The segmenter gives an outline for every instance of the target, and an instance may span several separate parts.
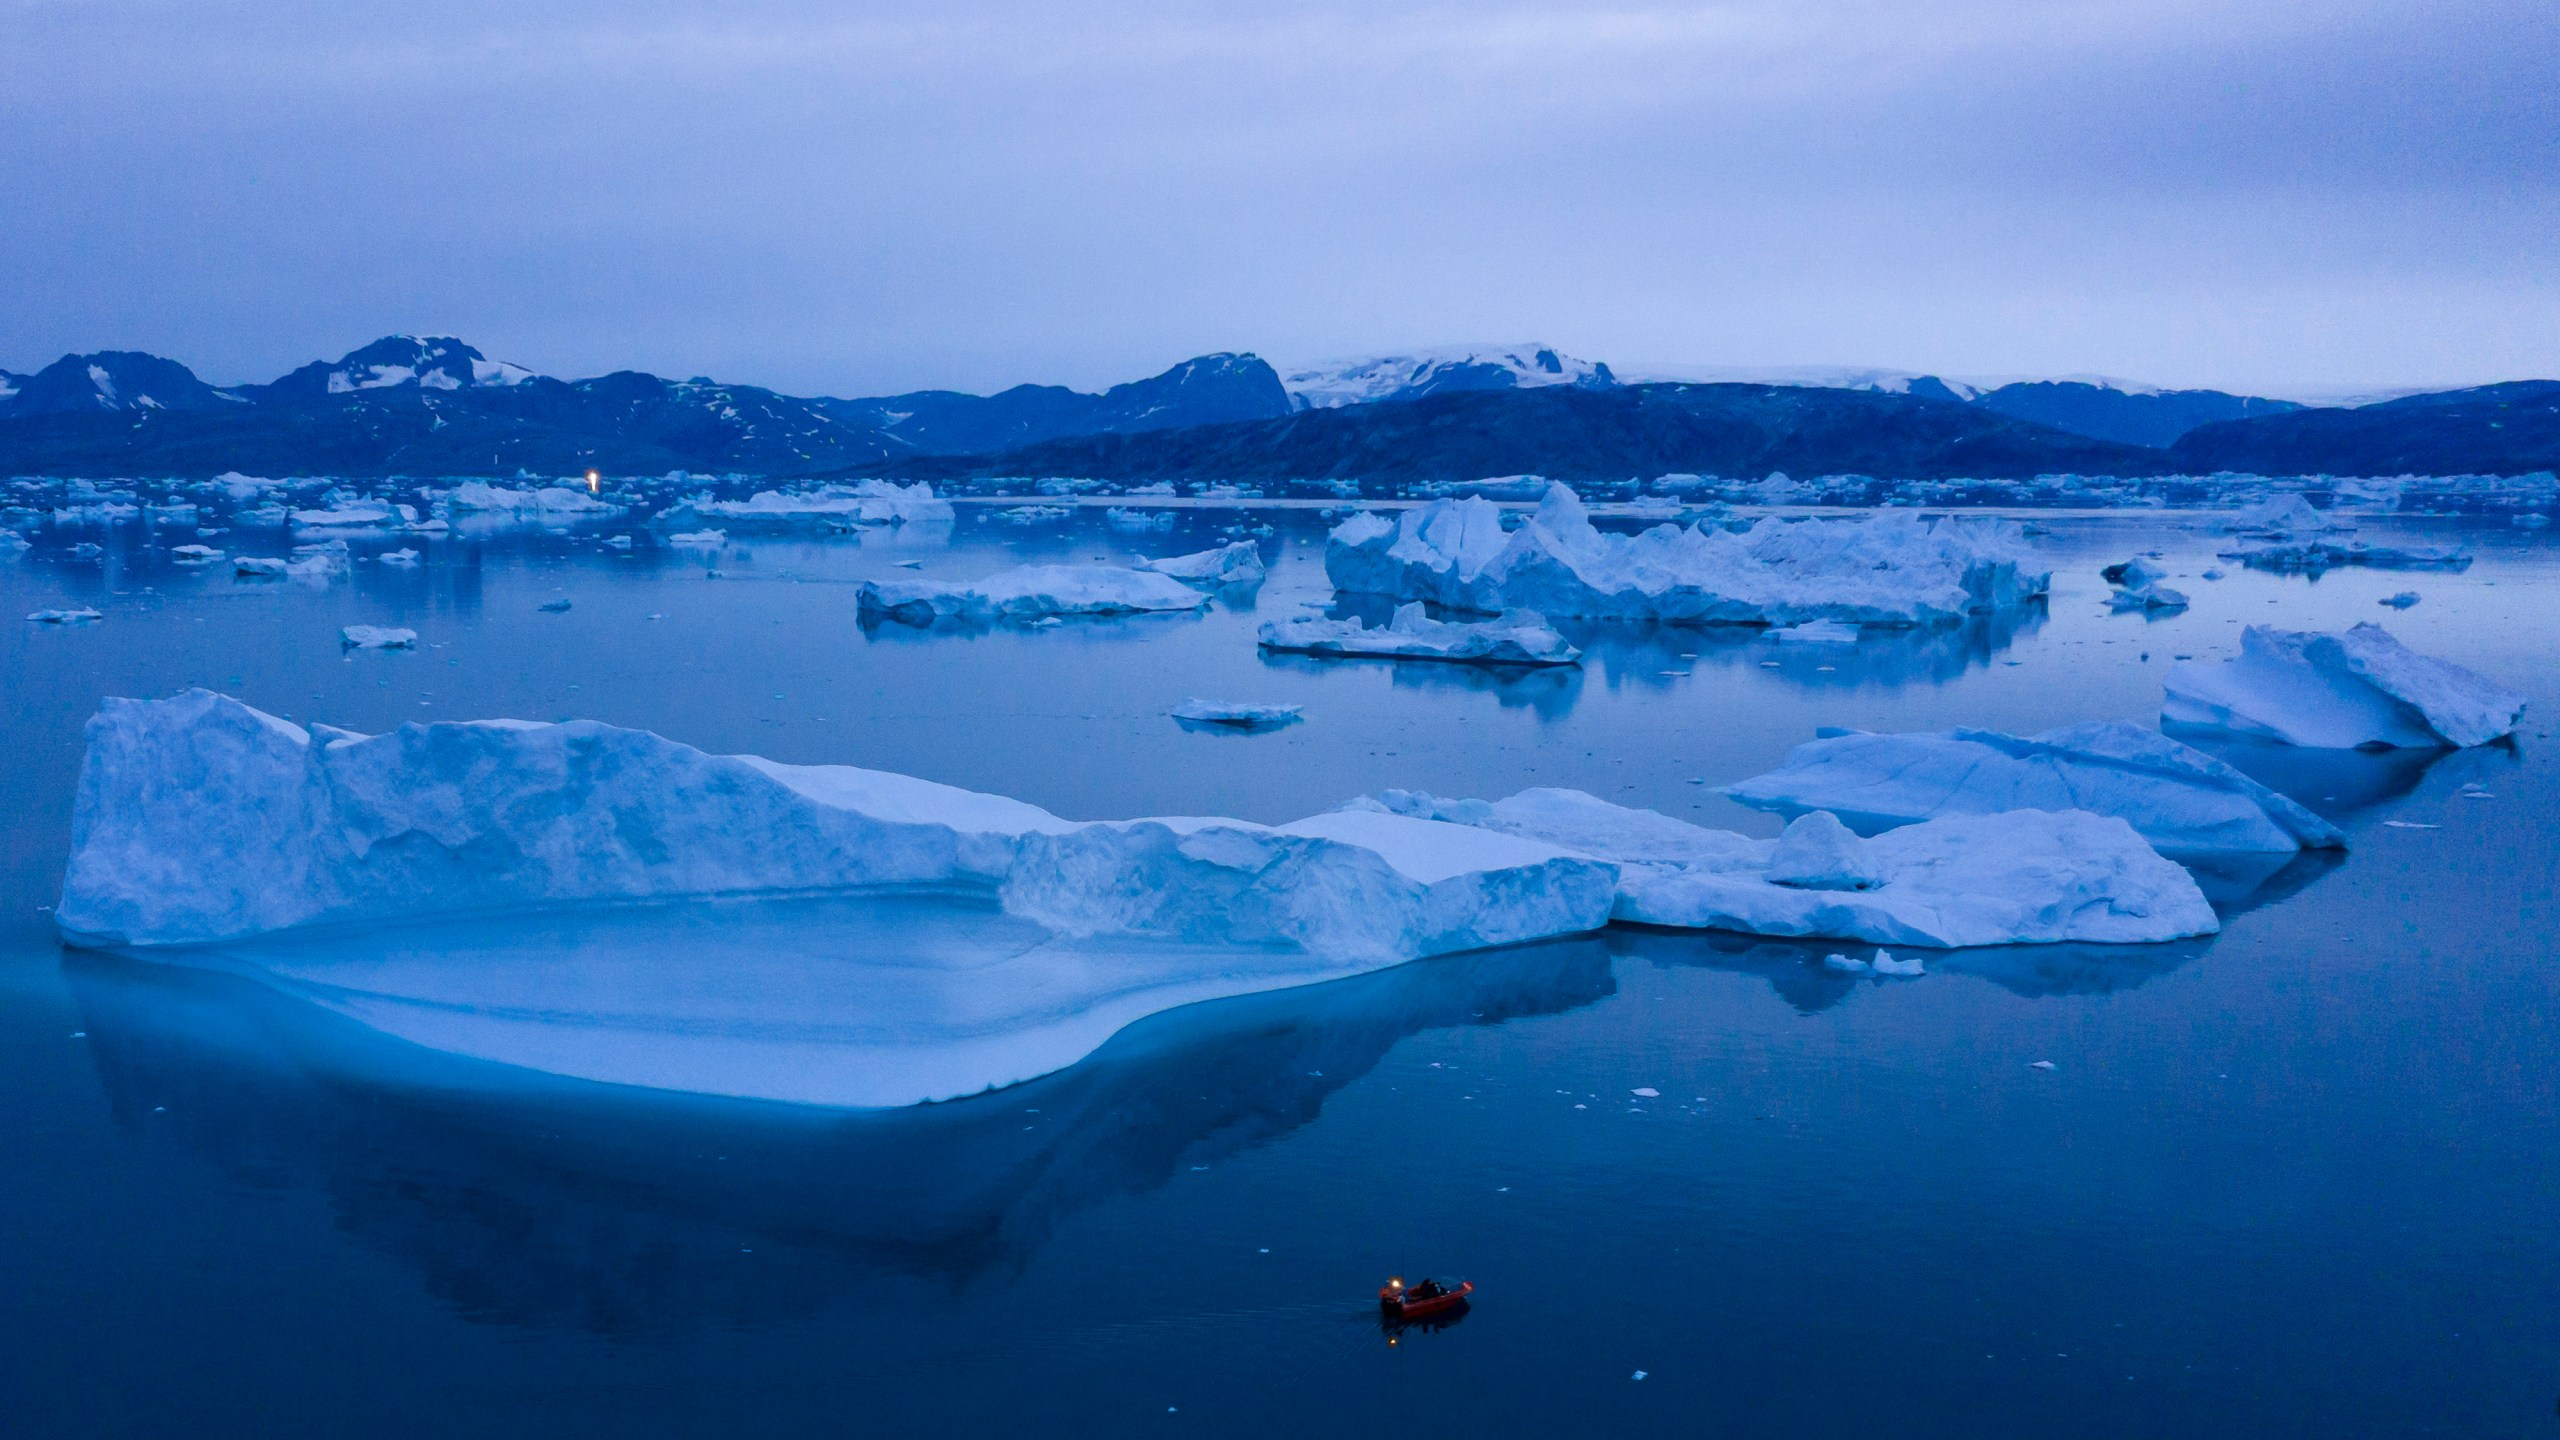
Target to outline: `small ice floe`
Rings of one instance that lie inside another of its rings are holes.
[[[997,513],[995,518],[1005,523],[1021,526],[1049,523],[1067,518],[1072,512],[1069,507],[1041,504],[1032,504],[1010,507]]]
[[[1872,969],[1871,962],[1838,953],[1825,955],[1824,966],[1828,969],[1845,973],[1870,973]]]
[[[289,562],[279,557],[258,557],[240,556],[233,559],[234,576],[246,578],[266,578],[281,577],[287,574]]]
[[[32,543],[14,529],[0,528],[0,555],[12,555],[21,554],[32,547]]]
[[[2366,621],[2341,634],[2289,631],[2251,625],[2243,631],[2239,657],[2217,662],[2188,661],[2173,666],[2165,679],[2164,722],[2219,729],[2311,748],[2430,748],[2484,745],[2512,732],[2526,703],[2524,697],[2457,665],[2413,653],[2377,624]]]
[[[201,565],[215,563],[224,558],[226,552],[218,548],[198,543],[192,543],[173,547],[172,556],[176,563],[183,565]]]
[[[404,567],[415,567],[421,563],[419,551],[411,548],[405,548],[382,554],[379,558],[381,564]]]
[[[373,501],[354,501],[323,509],[301,509],[290,512],[289,521],[293,528],[300,530],[338,530],[379,529],[415,521],[418,515],[414,508],[403,505],[397,508],[385,503]]]
[[[1428,618],[1420,601],[1400,605],[1386,627],[1366,627],[1357,617],[1338,621],[1315,618],[1267,622],[1260,628],[1258,643],[1265,650],[1330,658],[1367,658],[1517,666],[1578,666],[1580,653],[1533,612],[1517,612],[1477,623],[1449,623]]]
[[[2030,1063],[2028,1068],[2036,1069],[2042,1071],[2051,1071],[2056,1069],[2055,1063],[2048,1060],[2041,1060]]]
[[[1631,1379],[1634,1381],[1642,1381],[1646,1379],[1649,1372],[1641,1369],[1633,1371]]]
[[[1171,712],[1172,718],[1190,725],[1245,731],[1257,731],[1281,728],[1299,721],[1302,717],[1302,705],[1262,705],[1220,702],[1191,698]]]
[[[551,613],[566,612],[573,608],[573,603],[568,597],[561,597],[543,602],[537,607],[539,611]]]
[[[1726,786],[1722,793],[1746,805],[1785,814],[1830,811],[1858,829],[1875,830],[1960,814],[2082,810],[2122,818],[2154,846],[2174,854],[2273,853],[2344,846],[2344,833],[2298,804],[2210,755],[2144,728],[2120,722],[2093,722],[2022,737],[1989,730],[1959,729],[1941,733],[1877,734],[1854,731],[1826,735],[1796,748],[1778,769]]]
[[[2392,608],[2404,610],[2419,604],[2422,598],[2417,591],[2402,591],[2381,599],[2378,603]]]
[[[1657,1098],[1660,1093],[1656,1087],[1634,1087],[1630,1093],[1638,1098]]]
[[[726,546],[728,538],[726,532],[718,529],[705,529],[697,531],[674,533],[666,537],[670,546],[696,548],[718,548]]]
[[[1171,530],[1177,518],[1173,511],[1144,511],[1115,507],[1106,511],[1104,523],[1112,529],[1125,532],[1141,532]]]
[[[2130,611],[2158,612],[2185,609],[2190,602],[2183,593],[2162,584],[2168,573],[2165,568],[2144,557],[2137,557],[2128,561],[2104,567],[2101,576],[2116,589],[2110,600],[2111,609],[2119,612]]]
[[[1255,541],[1240,540],[1222,547],[1180,556],[1140,561],[1136,568],[1170,576],[1192,584],[1212,586],[1255,583],[1265,578],[1267,571]]]
[[[38,610],[27,615],[27,620],[35,623],[57,625],[67,625],[88,623],[103,619],[102,613],[92,608],[80,607],[76,608],[53,608]]]
[[[1776,643],[1854,644],[1861,638],[1857,627],[1833,620],[1813,620],[1790,626],[1775,627],[1764,632],[1763,638]]]
[[[414,648],[418,637],[414,630],[400,627],[382,627],[366,625],[352,625],[341,628],[341,648],[356,649],[403,649]]]
[[[1879,948],[1870,963],[1874,972],[1880,976],[1916,977],[1925,974],[1925,962],[1919,957],[1898,959],[1885,950]]]
[[[894,568],[913,570],[921,569],[924,561],[917,559],[906,559],[892,562]]]
[[[2390,828],[2417,830],[2434,830],[2442,828],[2439,823],[2416,822],[2393,819],[2382,821],[2383,825]]]
[[[1073,615],[1113,615],[1200,610],[1209,604],[1209,596],[1171,577],[1146,571],[1099,565],[1037,565],[1018,567],[970,584],[953,584],[917,578],[861,581],[857,594],[858,611],[915,625],[939,620],[987,622]]]
[[[95,542],[81,542],[71,547],[69,553],[73,559],[94,559],[103,556],[103,547]]]
[[[2328,540],[2281,541],[2225,552],[2224,558],[2237,560],[2249,568],[2286,573],[2315,573],[2348,566],[2406,570],[2465,570],[2472,564],[2472,556],[2460,547],[2388,546]]]
[[[630,550],[634,544],[633,537],[627,534],[618,534],[606,538],[601,542],[605,547],[620,550]]]

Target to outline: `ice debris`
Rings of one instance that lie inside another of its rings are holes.
[[[2165,679],[2164,722],[2209,727],[2316,748],[2418,748],[2484,745],[2513,731],[2526,699],[2462,667],[2411,652],[2380,626],[2366,621],[2339,635],[2247,626],[2238,658],[2220,661],[2181,661]]]
[[[2379,601],[2382,605],[2397,609],[2405,610],[2419,604],[2422,598],[2417,591],[2401,591]]]
[[[378,737],[307,729],[205,690],[160,701],[108,699],[89,724],[58,926],[77,943],[141,946],[209,942],[316,924],[372,924],[525,906],[893,887],[998,896],[1007,912],[1068,936],[1133,935],[1173,943],[1294,948],[1328,975],[1427,955],[1596,929],[1609,918],[1616,867],[1536,840],[1382,813],[1333,813],[1278,827],[1213,817],[1072,823],[1026,803],[885,772],[712,755],[652,734],[585,721],[410,724]],[[1212,975],[1196,998],[1272,987],[1241,978],[1221,992]],[[1081,983],[1107,992],[1112,976],[1091,972]]]
[[[1106,615],[1199,610],[1210,602],[1207,595],[1164,574],[1102,565],[1035,565],[1018,567],[965,586],[913,577],[862,581],[857,592],[858,611],[918,625],[940,620],[987,622],[1071,615]]]
[[[1960,814],[1982,815],[2021,810],[2079,810],[2122,818],[2156,848],[2173,855],[2276,852],[2344,846],[2343,833],[2307,809],[2210,755],[2145,728],[2119,722],[2091,722],[2023,737],[1966,727],[1940,733],[1874,734],[1848,731],[1799,745],[1779,768],[1725,787],[1722,793],[1748,806],[1785,813],[1828,812],[1861,829],[1877,830]]]
[[[1330,533],[1325,566],[1335,588],[1488,613],[1525,609],[1549,615],[1694,624],[1792,625],[1813,619],[1897,627],[1955,623],[1969,613],[2018,605],[2046,593],[2050,572],[2012,524],[1950,518],[1933,524],[1904,511],[1883,511],[1858,520],[1763,520],[1741,535],[1710,526],[1658,525],[1633,536],[1599,532],[1573,490],[1553,484],[1533,515],[1515,531],[1504,529],[1500,507],[1482,499],[1440,500],[1390,521],[1371,514],[1353,516]]]
[[[42,624],[65,625],[93,622],[103,618],[102,613],[92,608],[79,607],[75,608],[54,608],[42,609],[31,613],[26,617],[28,621]]]
[[[198,565],[215,563],[224,558],[225,552],[219,548],[196,543],[173,546],[172,554],[176,563],[183,565]]]
[[[543,602],[537,607],[539,611],[549,613],[564,613],[573,608],[573,602],[564,596]]]
[[[420,564],[420,553],[411,547],[383,553],[379,558],[381,564],[404,567],[413,567]]]
[[[1243,730],[1275,729],[1297,722],[1302,716],[1303,707],[1296,705],[1262,705],[1209,701],[1193,697],[1171,712],[1172,718],[1183,722]]]
[[[1367,627],[1356,617],[1338,621],[1318,618],[1265,622],[1259,630],[1259,645],[1266,650],[1331,658],[1368,658],[1496,665],[1551,666],[1578,665],[1580,653],[1534,613],[1517,612],[1476,623],[1441,622],[1428,618],[1420,601],[1399,605],[1386,627]]]
[[[1446,799],[1393,790],[1353,805],[1497,830],[1614,863],[1620,871],[1613,918],[1637,923],[1782,936],[1827,937],[1936,948],[2071,941],[2141,943],[2214,933],[2220,924],[2188,872],[2159,854],[2120,819],[2077,811],[1955,815],[1901,828],[1859,843],[1858,863],[1878,877],[1872,889],[1828,889],[1778,883],[1771,870],[1784,841],[1759,840],[1609,803],[1572,789],[1532,789],[1498,802]]]
[[[1250,584],[1264,579],[1267,572],[1256,542],[1241,540],[1222,547],[1186,555],[1140,561],[1137,568],[1200,585]]]
[[[418,637],[414,630],[401,627],[382,627],[366,625],[352,625],[341,628],[341,648],[358,649],[401,649],[414,648]]]

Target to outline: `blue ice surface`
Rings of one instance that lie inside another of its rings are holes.
[[[416,541],[427,562],[307,587],[177,569],[130,528],[87,563],[48,543],[0,567],[0,615],[90,603],[102,624],[0,630],[0,803],[0,1275],[0,1395],[26,1434],[1123,1434],[1164,1424],[1242,1435],[1705,1433],[1817,1435],[2547,1434],[2560,1342],[2552,875],[2560,872],[2560,791],[2545,751],[2560,692],[2560,551],[2532,535],[2432,521],[2367,523],[2366,538],[2469,542],[2481,560],[2389,624],[2413,645],[2527,690],[2520,743],[2448,756],[2219,752],[2350,829],[2350,855],[2224,879],[2222,936],[2161,948],[2035,947],[1931,957],[1928,978],[1885,982],[1824,969],[1825,946],[1632,931],[1466,956],[1168,1012],[1122,1030],[1085,1064],[991,1096],[863,1114],[601,1084],[417,1043],[319,1003],[276,954],[250,972],[63,953],[49,929],[84,721],[100,697],[208,685],[293,718],[373,731],[418,718],[595,716],[718,750],[900,770],[1087,816],[1193,812],[1282,821],[1388,785],[1486,798],[1549,783],[1764,835],[1777,823],[1713,795],[1827,725],[1904,730],[2150,718],[2172,657],[2228,653],[2242,622],[2343,629],[2408,579],[2374,572],[2197,580],[2218,538],[2165,516],[2052,521],[2056,595],[2019,623],[1799,650],[1711,632],[1568,625],[1583,671],[1520,677],[1258,657],[1254,625],[1324,595],[1317,523],[1280,512],[1271,580],[1198,616],[943,633],[855,622],[852,582],[889,573],[967,579],[1013,563],[1205,549],[1232,515],[1187,513],[1172,535],[962,521],[947,535],[743,539],[718,559],[596,542],[631,525]],[[575,946],[474,942],[524,969],[655,956],[625,983],[756,1004],[811,928],[766,905],[767,931],[690,916],[617,948],[614,917],[579,917]],[[1387,1345],[1367,1298],[1386,1274],[1418,1270],[1479,1284],[1466,1322]],[[2107,615],[2098,565],[2157,547],[2194,607],[2163,621]],[[1306,706],[1307,724],[1244,739],[1187,734],[1162,717],[1189,694]],[[378,938],[319,956],[409,1000],[435,976]],[[340,654],[339,625],[414,627],[417,652]],[[975,935],[956,912],[916,924]]]

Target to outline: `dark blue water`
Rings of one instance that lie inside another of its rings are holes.
[[[2554,937],[2560,551],[2519,532],[2416,521],[2367,533],[2470,541],[2483,558],[2465,575],[2196,578],[2215,540],[2172,517],[2051,522],[2062,567],[2050,609],[2016,625],[1804,654],[1695,632],[1586,629],[1587,669],[1508,682],[1463,672],[1259,659],[1252,625],[1322,591],[1313,517],[1280,515],[1272,582],[1210,615],[953,636],[856,625],[851,581],[910,557],[955,578],[1030,556],[1126,556],[1134,542],[1095,521],[1026,532],[965,516],[951,537],[749,542],[719,564],[537,531],[437,542],[414,573],[364,563],[327,588],[177,571],[130,529],[85,563],[46,543],[0,569],[0,1097],[0,1412],[21,1435],[1099,1434],[2308,1435],[2546,1435],[2560,1394],[2560,981]],[[2223,882],[2224,934],[2175,947],[2038,947],[1945,957],[1920,981],[1852,980],[1819,967],[1826,946],[1628,932],[1445,960],[1156,1016],[1074,1069],[990,1098],[887,1114],[826,1114],[587,1086],[415,1050],[243,979],[62,952],[50,935],[83,722],[100,697],[210,684],[275,712],[366,730],[431,718],[595,716],[721,750],[903,770],[1091,817],[1173,812],[1285,820],[1386,785],[1488,797],[1549,783],[1767,834],[1708,787],[1765,769],[1821,723],[1900,729],[2150,717],[2172,656],[2228,652],[2243,621],[2330,629],[2365,618],[2532,695],[2519,744],[2436,759],[2231,752],[2351,830],[2349,858]],[[1470,1277],[1482,1301],[1460,1325],[1388,1340],[1368,1298],[1387,1273]],[[2097,565],[2161,547],[2196,605],[2163,622],[2103,615]],[[1249,739],[1184,732],[1163,712],[1191,696],[1305,704],[1306,724]],[[418,652],[340,657],[338,625],[413,625]],[[56,631],[14,617],[68,601],[107,611],[100,624]],[[1134,544],[1168,552],[1212,542],[1218,515]]]

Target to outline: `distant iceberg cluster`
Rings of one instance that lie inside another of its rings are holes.
[[[1364,513],[1343,521],[1329,537],[1325,568],[1336,589],[1483,613],[1528,610],[1542,615],[1694,625],[1795,625],[1816,621],[1895,627],[1951,625],[1972,614],[2022,605],[2047,593],[2051,572],[2014,524],[1978,519],[1927,520],[1890,510],[1855,520],[1763,520],[1740,534],[1707,525],[1658,525],[1632,536],[1600,532],[1571,488],[1551,484],[1536,511],[1515,530],[1505,529],[1501,507],[1481,498],[1435,501],[1392,520]]]

